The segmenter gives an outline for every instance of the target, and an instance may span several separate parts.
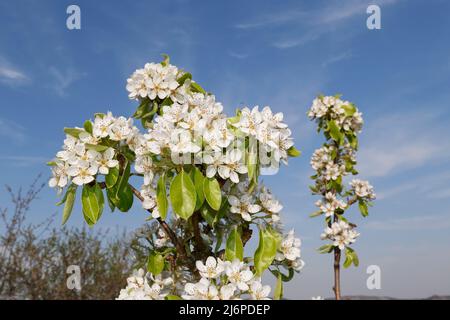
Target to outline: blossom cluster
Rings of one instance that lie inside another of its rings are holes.
[[[93,123],[89,121],[88,130],[85,128],[75,128],[69,129],[61,151],[57,152],[56,157],[50,164],[52,165],[52,177],[49,182],[50,187],[56,187],[62,189],[72,181],[75,185],[83,185],[94,181],[97,174],[107,175],[110,169],[118,166],[118,161],[116,158],[116,152],[114,148],[119,146],[122,142],[128,144],[138,133],[138,129],[133,126],[133,120],[122,117],[115,118],[109,111],[107,114],[97,114]]]
[[[247,297],[256,300],[269,300],[268,296],[271,290],[270,286],[261,284],[261,279],[255,276],[247,264],[236,259],[232,261],[222,261],[220,258],[208,257],[205,263],[201,261],[197,261],[196,266],[199,271],[202,278],[197,283],[186,283],[184,289],[183,299],[190,300],[231,300],[240,299]]]
[[[374,192],[373,186],[368,183],[370,182],[363,180],[357,179],[353,179],[350,183],[350,185],[356,196],[360,198],[364,198],[370,200],[372,200],[376,198],[376,194]]]
[[[328,117],[330,119],[335,120],[339,127],[343,128],[345,131],[349,131],[360,132],[363,124],[362,113],[356,110],[352,103],[348,101],[342,101],[339,97],[331,96],[326,96],[324,97],[318,97],[314,99],[311,107],[308,113],[309,119],[320,119]]]
[[[276,259],[278,261],[286,262],[288,267],[292,268],[298,272],[304,267],[304,263],[301,259],[301,248],[300,250],[301,242],[300,238],[294,238],[294,230],[290,230],[281,242],[280,247],[277,252]]]
[[[127,287],[121,290],[117,300],[164,300],[167,295],[172,287],[174,282],[172,278],[170,277],[163,278],[161,275],[155,276],[149,273],[146,273],[142,268],[133,272],[133,275],[127,278]]]
[[[328,239],[333,242],[333,246],[337,247],[341,250],[348,246],[356,241],[356,239],[360,234],[356,232],[350,224],[342,220],[332,223],[330,227],[326,227],[324,231],[321,236],[322,240]]]
[[[268,223],[275,224],[279,223],[280,219],[279,215],[283,207],[268,188],[262,185],[252,193],[248,193],[248,181],[243,181],[233,186],[230,184],[224,185],[224,192],[228,194],[228,202],[230,206],[230,212],[235,214],[240,218],[248,222],[254,221],[261,218],[267,218]]]

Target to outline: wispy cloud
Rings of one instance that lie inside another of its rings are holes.
[[[440,126],[438,120],[439,115],[425,115],[422,113],[411,113],[407,115],[404,113],[381,118],[376,121],[372,121],[372,125],[368,126],[365,133],[366,139],[361,149],[359,157],[360,163],[360,172],[367,176],[378,177],[386,176],[390,174],[403,172],[407,170],[417,168],[432,163],[440,163],[450,160],[450,141],[441,138],[448,135],[449,131],[447,126]]]
[[[236,24],[235,27],[239,29],[252,29],[282,24],[294,21],[297,21],[306,17],[307,16],[307,12],[295,10],[289,10],[285,11],[268,14],[262,15],[253,20],[248,22],[244,22]]]
[[[35,165],[41,165],[45,164],[48,160],[47,158],[36,156],[0,156],[0,161],[2,162],[6,162],[12,166],[17,167],[27,167]]]
[[[372,221],[367,223],[364,228],[376,230],[393,231],[399,231],[422,230],[420,231],[429,230],[435,230],[450,229],[450,215],[425,215],[419,216],[395,219],[389,219],[381,221]]]
[[[235,25],[235,28],[243,30],[251,30],[261,28],[286,27],[288,31],[281,32],[275,41],[272,41],[271,45],[280,49],[288,49],[305,45],[320,38],[328,33],[332,32],[357,16],[366,17],[366,9],[373,2],[366,0],[351,0],[347,1],[334,1],[324,7],[307,11],[303,10],[292,10],[292,8],[286,8],[282,11],[268,14],[263,14],[256,18],[248,22],[243,22]],[[379,0],[375,3],[382,7],[395,4],[401,0]],[[356,30],[364,30],[364,25]],[[345,35],[348,35],[346,31]]]
[[[50,88],[54,90],[59,96],[67,96],[67,90],[73,83],[86,76],[86,73],[80,72],[72,68],[68,68],[64,70],[53,66],[48,69],[53,79],[52,83],[50,84]]]
[[[19,124],[13,121],[6,119],[0,118],[0,137],[7,140],[11,141],[17,144],[22,144],[26,139],[25,128]]]
[[[28,76],[22,71],[18,68],[14,66],[8,61],[4,58],[0,56],[0,83],[3,83],[11,86],[20,85],[26,84],[30,80]]]
[[[347,51],[333,56],[332,56],[325,60],[322,64],[323,67],[326,67],[332,64],[334,64],[343,60],[349,59],[352,57],[352,53],[351,51]]]
[[[228,52],[231,57],[238,59],[245,59],[249,57],[249,54],[244,53],[240,53],[232,51],[230,51]]]

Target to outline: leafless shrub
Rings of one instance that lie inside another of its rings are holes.
[[[27,223],[26,217],[32,203],[44,186],[38,177],[24,194],[20,188],[16,193],[9,187],[5,187],[10,196],[13,208],[10,213],[9,208],[0,208],[0,218],[2,222],[0,226],[0,299],[114,299],[126,283],[126,278],[133,268],[133,253],[130,247],[130,240],[125,231],[112,234],[108,231],[95,231],[84,228],[68,228],[52,227],[54,216],[39,224]],[[65,273],[70,265],[78,265],[81,272],[81,290],[69,290],[66,283],[70,274]]]

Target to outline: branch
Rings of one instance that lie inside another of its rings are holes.
[[[175,233],[170,227],[167,223],[160,218],[157,218],[157,220],[167,235],[171,240],[171,241],[175,246],[178,254],[182,259],[186,259],[189,257],[188,256],[185,249],[183,244],[178,238]],[[144,199],[140,192],[135,188],[131,185],[129,184],[130,187],[133,193],[139,200],[143,202],[145,200]],[[148,212],[151,213],[151,211],[147,209]]]

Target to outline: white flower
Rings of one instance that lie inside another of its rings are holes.
[[[247,168],[241,161],[242,156],[242,152],[238,149],[229,150],[225,156],[225,161],[226,161],[225,165],[219,166],[218,171],[219,175],[224,179],[229,179],[235,183],[239,183],[239,174],[243,174],[247,173]]]
[[[238,289],[246,292],[249,288],[248,282],[253,278],[253,274],[245,264],[238,259],[236,259],[231,262],[226,263],[225,272],[229,280],[232,284],[236,285]]]
[[[186,300],[219,300],[219,292],[216,286],[210,283],[209,279],[203,278],[196,284],[191,283],[187,283],[184,288],[185,294],[182,295],[182,298]]]
[[[240,199],[239,199],[235,196],[231,195],[228,197],[228,201],[231,205],[230,212],[240,214],[245,221],[251,221],[251,214],[254,214],[260,212],[261,208],[259,205],[251,203],[251,197],[248,195],[242,195]]]
[[[49,186],[52,188],[56,187],[63,188],[67,185],[68,181],[68,175],[67,171],[69,167],[68,163],[57,159],[55,161],[56,165],[52,167],[52,177],[49,181]]]
[[[236,286],[233,284],[226,284],[228,285],[224,285],[220,288],[219,297],[220,295],[220,300],[232,300],[233,298],[233,296],[236,290]]]
[[[268,296],[271,290],[270,286],[266,285],[263,286],[260,281],[255,281],[251,283],[250,288],[251,295],[252,299],[257,300],[270,300],[270,298],[268,298]]]
[[[115,152],[113,148],[109,148],[103,152],[96,160],[98,168],[99,173],[106,175],[109,173],[109,168],[113,168],[118,166],[119,162],[118,161],[113,159],[115,154]]]
[[[355,193],[358,197],[371,199],[375,199],[376,196],[373,189],[373,186],[370,185],[368,181],[361,180],[357,179],[353,179],[350,183],[351,187],[354,189]]]
[[[98,169],[98,167],[94,165],[92,166],[87,162],[80,161],[79,165],[69,167],[67,171],[68,175],[72,177],[73,177],[73,182],[78,185],[82,185],[87,184],[93,181],[94,177],[97,173]]]
[[[94,137],[99,138],[104,138],[108,136],[109,132],[110,125],[112,124],[114,119],[110,111],[109,113],[108,111],[107,115],[97,115],[94,120],[93,129],[93,133]]]
[[[283,207],[278,200],[275,199],[272,194],[267,188],[263,187],[262,190],[261,194],[259,195],[259,199],[263,208],[272,213],[279,213],[282,209]]]
[[[345,247],[355,242],[357,238],[360,234],[353,230],[353,227],[341,219],[340,221],[334,223],[329,227],[325,228],[325,229],[321,236],[322,239],[328,239],[333,241],[333,246],[337,247],[341,250],[345,250]]]
[[[294,235],[294,230],[291,230],[285,237],[281,242],[279,250],[281,251],[277,254],[277,260],[281,261],[285,259],[292,261],[294,261],[299,258],[300,258],[301,254],[300,248],[301,244],[301,240],[299,238],[295,238]]]
[[[149,156],[138,156],[137,158],[136,156],[135,168],[136,172],[144,175],[144,185],[150,185],[152,181],[154,176],[153,167],[153,162],[151,157]]]
[[[143,208],[147,210],[150,210],[156,207],[156,192],[154,188],[150,185],[143,185],[141,188],[141,196],[145,199],[142,203]],[[158,218],[158,213],[155,213],[156,217],[154,218]]]
[[[111,125],[109,128],[109,136],[111,140],[115,141],[119,141],[123,140],[128,139],[130,135],[134,132],[132,129],[132,119],[127,119],[124,117],[118,117]]]
[[[224,266],[223,261],[219,258],[215,259],[215,258],[211,256],[209,257],[208,257],[205,264],[201,261],[196,261],[196,266],[201,276],[205,278],[216,278],[221,275],[221,274],[224,270]]]
[[[258,109],[260,107],[256,106],[251,110],[246,107],[241,110],[241,115],[240,120],[235,126],[239,128],[242,132],[247,133],[245,134],[256,136],[257,134],[257,129],[263,119]]]

